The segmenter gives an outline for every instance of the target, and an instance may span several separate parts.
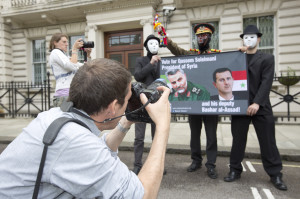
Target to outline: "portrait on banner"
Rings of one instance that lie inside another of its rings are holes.
[[[244,53],[237,51],[231,51],[233,52],[215,53],[199,55],[165,57],[161,59],[160,73],[160,77],[166,80],[167,83],[171,90],[171,93],[169,97],[171,104],[171,112],[174,113],[191,114],[220,115],[245,115],[248,107],[248,87],[247,70],[246,57]]]

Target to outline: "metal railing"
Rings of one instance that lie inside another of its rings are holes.
[[[11,7],[15,7],[30,6],[34,5],[38,2],[36,0],[11,0]]]
[[[34,117],[40,112],[47,110],[51,108],[50,103],[50,94],[51,90],[50,83],[50,74],[48,71],[47,76],[47,80],[44,81],[44,84],[40,84],[38,85],[27,82],[0,82],[0,116],[16,117],[21,116],[27,115],[31,117]],[[273,81],[279,81],[283,85],[287,87],[287,94],[281,94],[274,90],[270,91],[278,95],[281,101],[271,106],[274,107],[283,103],[287,104],[286,114],[282,115],[275,115],[276,123],[287,119],[289,123],[293,121],[296,122],[300,118],[300,114],[296,115],[291,115],[290,103],[295,103],[300,106],[299,98],[296,97],[300,95],[300,92],[293,94],[290,93],[290,87],[297,83],[296,79],[300,80],[300,76],[275,76]],[[172,122],[188,122],[188,115],[176,114],[172,114]],[[230,122],[230,116],[223,115],[219,117],[220,122]],[[1,107],[5,111],[1,113]],[[4,103],[5,99],[8,103]]]
[[[35,84],[28,82],[13,82],[15,81],[7,82],[0,82],[0,111],[1,109],[0,116],[10,117],[14,118],[16,117],[23,116],[36,117],[37,114],[43,111],[50,109],[50,74],[48,71],[47,78],[43,84]]]
[[[286,103],[287,105],[287,115],[279,116],[278,116],[280,119],[280,116],[282,121],[285,116],[290,122],[291,117],[292,119],[293,117],[295,122],[299,116],[291,116],[290,107],[290,103],[295,103],[299,105],[300,105],[300,102],[296,101],[298,99],[297,97],[300,93],[300,92],[299,92],[292,94],[290,92],[290,86],[292,86],[296,84],[300,81],[300,76],[294,76],[296,75],[290,76],[289,74],[285,76],[284,77],[281,73],[281,76],[276,76],[275,74],[274,81],[278,81],[281,84],[285,86],[286,86],[286,94],[282,94],[277,92],[277,91],[272,90],[270,91],[280,96],[279,98],[281,101],[273,105],[272,104],[272,108],[282,103]],[[300,110],[299,108],[298,110]]]

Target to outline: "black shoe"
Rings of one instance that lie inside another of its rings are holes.
[[[208,176],[212,179],[216,179],[218,176],[217,172],[215,168],[208,168],[207,171]]]
[[[200,168],[201,168],[201,162],[193,161],[189,167],[188,167],[187,171],[189,172],[193,172]]]
[[[141,167],[135,166],[134,167],[133,172],[137,175],[138,175],[141,169]]]
[[[228,176],[224,177],[224,181],[227,182],[232,182],[240,178],[241,177],[240,173],[238,173],[234,171],[230,171],[228,174]]]
[[[287,189],[287,187],[283,181],[281,177],[282,176],[275,176],[277,177],[273,177],[270,179],[272,183],[275,187],[276,188],[280,190],[286,191]]]

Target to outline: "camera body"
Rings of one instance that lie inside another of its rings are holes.
[[[83,45],[82,48],[94,48],[94,42],[92,41],[85,41],[81,40],[83,41]]]
[[[176,7],[170,6],[163,6],[163,11],[167,10],[171,11],[175,11],[176,9]]]
[[[128,102],[128,104],[125,113],[126,113],[126,117],[129,121],[138,122],[153,123],[152,119],[150,117],[147,112],[145,108],[140,109],[143,105],[140,100],[140,93],[144,93],[150,102],[150,103],[154,103],[158,101],[161,96],[162,92],[157,90],[157,87],[161,86],[165,86],[168,87],[164,79],[158,79],[151,83],[148,87],[146,84],[139,82],[133,82],[131,87],[132,95]]]

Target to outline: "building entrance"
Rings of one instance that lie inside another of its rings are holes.
[[[133,76],[136,60],[137,58],[143,56],[143,33],[142,29],[137,29],[139,30],[130,30],[119,32],[121,31],[115,32],[109,32],[105,33],[105,57],[111,59],[116,60],[120,62],[126,66],[126,67],[132,74]]]

